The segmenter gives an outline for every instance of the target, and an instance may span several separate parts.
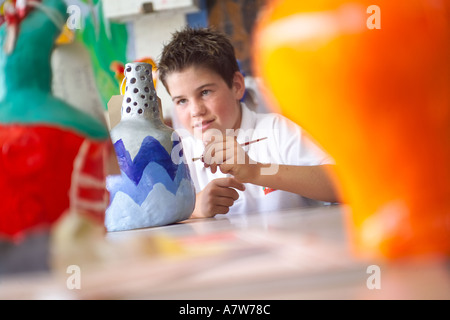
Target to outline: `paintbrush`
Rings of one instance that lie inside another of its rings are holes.
[[[241,144],[239,145],[243,147],[260,141],[267,139],[267,137],[262,137],[264,138],[260,138],[255,140],[249,141]],[[193,161],[199,160],[203,158],[203,156],[199,157],[192,158],[192,162]]]

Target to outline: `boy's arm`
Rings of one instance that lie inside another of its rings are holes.
[[[339,202],[339,198],[332,179],[330,173],[332,165],[299,166],[291,165],[284,165],[264,164],[258,163],[245,165],[238,170],[234,170],[239,176],[235,176],[238,181],[250,183],[262,186],[286,191],[298,194],[305,197],[321,201],[332,202]],[[232,169],[229,165],[225,165],[220,166],[221,171],[226,171]]]
[[[215,173],[218,167],[224,173],[232,174],[239,182],[246,183],[250,183],[266,187],[292,192],[311,199],[329,202],[338,202],[339,198],[332,179],[331,170],[334,165],[299,166],[291,165],[264,164],[253,161],[236,141],[235,139],[229,139],[226,141],[218,141],[212,142],[207,145],[202,159],[206,167],[210,167],[212,172]]]

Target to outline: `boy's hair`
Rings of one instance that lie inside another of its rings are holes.
[[[166,82],[166,77],[172,72],[178,72],[192,66],[205,67],[221,76],[231,89],[235,72],[239,70],[233,46],[226,35],[212,28],[192,28],[188,26],[183,29],[172,34],[172,38],[170,42],[164,46],[160,59],[158,69],[160,80],[169,92]]]

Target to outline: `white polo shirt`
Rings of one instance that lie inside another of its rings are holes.
[[[243,147],[251,159],[263,163],[273,163],[274,165],[266,170],[265,174],[270,174],[278,169],[276,164],[308,166],[313,165],[330,164],[334,161],[315,144],[311,141],[300,127],[282,115],[274,113],[255,113],[242,104],[242,115],[241,126],[237,133],[237,142],[242,143],[260,138],[267,137],[265,140]],[[261,212],[323,204],[323,202],[312,200],[293,193],[279,190],[273,190],[247,183],[245,192],[237,190],[239,197],[230,208],[229,214],[242,214],[254,212]],[[184,153],[197,193],[202,190],[213,179],[232,176],[221,172],[219,168],[216,173],[212,174],[210,168],[205,168],[203,162],[199,161],[192,162],[192,158],[201,156],[204,151],[204,145],[202,141],[193,137],[184,130],[177,130],[182,139]]]

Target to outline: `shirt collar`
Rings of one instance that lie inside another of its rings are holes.
[[[237,141],[241,143],[248,140],[249,139],[248,134],[248,130],[254,129],[255,128],[256,120],[256,113],[248,108],[245,104],[241,102],[241,111],[242,113],[241,122],[237,138]]]

